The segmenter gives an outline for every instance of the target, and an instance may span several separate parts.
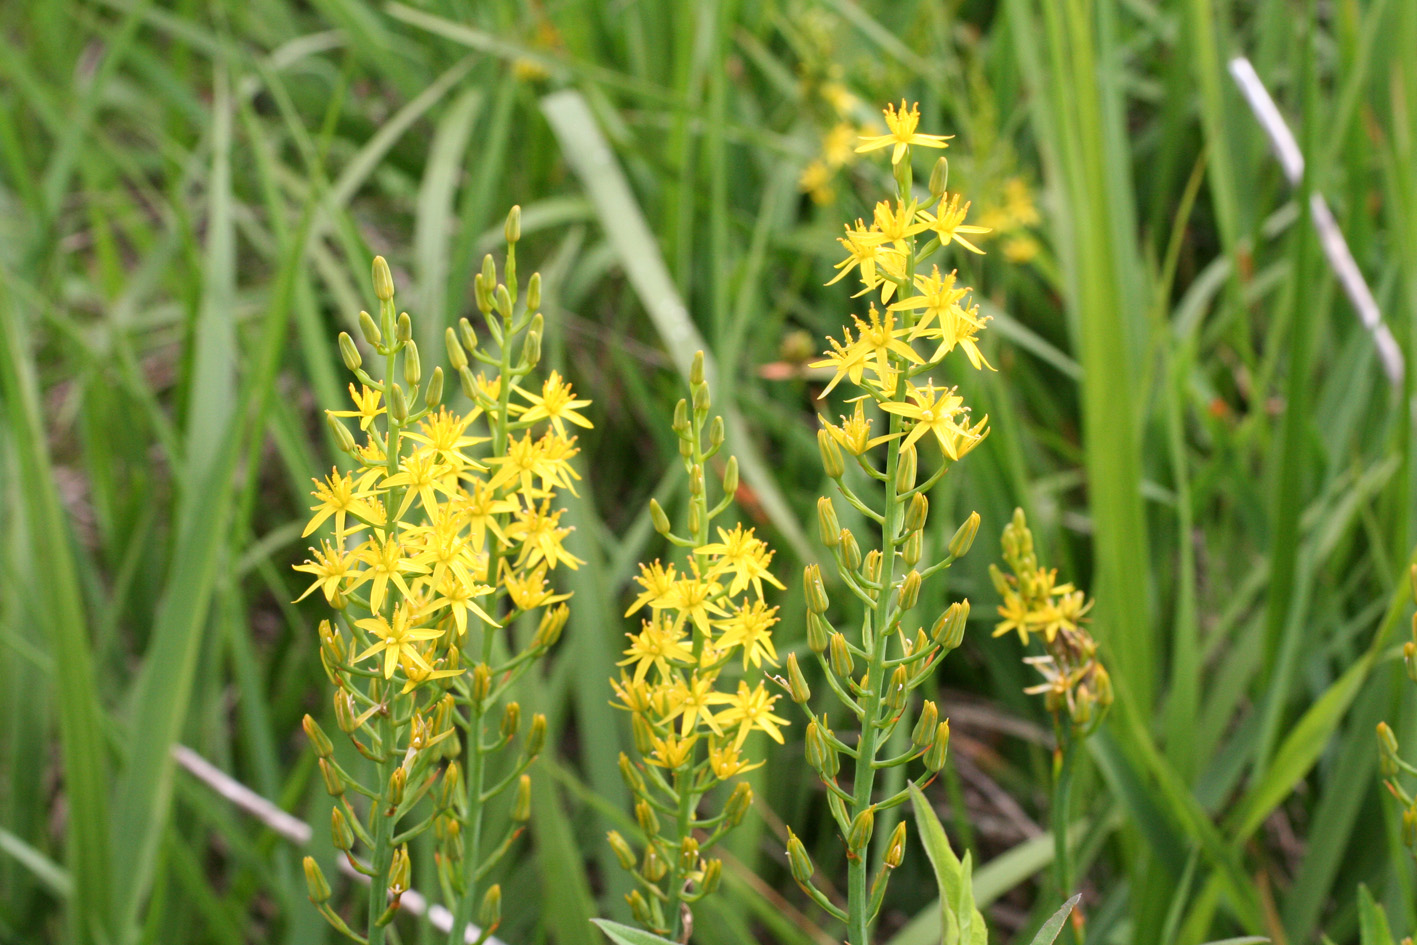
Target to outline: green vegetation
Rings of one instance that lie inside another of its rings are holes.
[[[741,474],[740,517],[777,551],[778,652],[807,654],[801,568],[816,561],[816,498],[829,492],[815,438],[828,372],[807,365],[864,304],[832,278],[842,228],[894,187],[887,164],[849,153],[886,101],[920,101],[922,131],[953,134],[949,187],[971,197],[987,255],[950,254],[992,322],[980,345],[997,372],[958,372],[961,397],[989,408],[991,435],[932,491],[927,540],[939,551],[972,509],[987,539],[920,594],[921,614],[972,600],[965,641],[926,689],[951,727],[950,763],[927,793],[967,874],[994,940],[1027,943],[1076,890],[1087,942],[1180,945],[1253,934],[1292,944],[1417,931],[1417,870],[1380,777],[1376,724],[1387,719],[1405,757],[1417,757],[1417,694],[1402,671],[1417,523],[1417,63],[1417,5],[1407,0],[1124,0],[737,0],[602,2],[59,0],[0,4],[0,846],[0,942],[335,942],[307,895],[302,856],[323,863],[343,914],[370,897],[333,869],[328,796],[300,719],[338,731],[319,654],[320,595],[300,603],[310,476],[343,460],[320,410],[345,403],[338,331],[358,336],[372,256],[387,256],[430,370],[460,315],[478,321],[472,283],[514,203],[522,205],[522,246],[544,275],[542,361],[592,401],[563,521],[580,568],[556,576],[574,604],[558,647],[513,687],[522,710],[547,717],[547,744],[534,772],[527,837],[499,866],[503,942],[601,943],[592,916],[629,923],[629,879],[604,835],[637,829],[617,761],[632,735],[610,700],[638,563],[667,555],[647,507],[654,494],[678,522],[691,500],[672,416],[699,349]],[[1054,881],[1051,724],[1016,644],[994,639],[993,540],[1021,505],[1044,560],[1096,598],[1090,626],[1111,676],[1116,703],[1073,762],[1065,815],[1079,891]],[[826,945],[843,934],[792,882],[785,825],[791,823],[823,881],[848,870],[797,716],[751,775],[754,809],[721,845],[721,886],[695,908],[694,942]],[[1406,375],[1390,384],[1313,231],[1308,192],[1326,197],[1406,359]],[[876,940],[895,945],[939,942],[943,885],[914,832],[884,902]],[[296,848],[174,764],[178,743],[315,827],[309,848]],[[1302,189],[1291,189],[1225,62],[1248,55],[1308,158]],[[435,893],[432,844],[411,843],[413,887]],[[407,915],[391,926],[390,941],[446,939]],[[879,845],[908,810],[874,824]]]

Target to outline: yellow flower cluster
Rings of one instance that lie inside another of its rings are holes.
[[[774,553],[749,527],[716,528],[717,541],[709,541],[710,523],[730,504],[739,484],[736,459],[730,456],[723,467],[722,500],[709,507],[703,472],[724,443],[722,419],[714,419],[706,444],[703,436],[710,405],[701,352],[691,373],[692,403],[680,401],[674,423],[690,484],[689,536],[677,536],[657,502],[650,505],[655,526],[671,543],[688,550],[683,564],[642,563],[637,581],[640,591],[624,616],[644,614],[638,633],[630,633],[620,678],[610,680],[620,707],[630,712],[636,750],[648,765],[636,765],[621,755],[621,770],[636,799],[636,815],[644,835],[644,855],[639,859],[618,832],[609,836],[613,849],[640,885],[627,897],[638,922],[659,933],[679,935],[682,907],[713,890],[722,864],[702,857],[745,813],[752,796],[746,783],[739,783],[721,816],[701,819],[698,812],[702,796],[716,785],[763,764],[748,762],[742,751],[751,732],[762,731],[781,745],[784,720],[773,712],[778,695],[769,693],[760,676],[764,663],[776,667],[779,658],[771,636],[779,609],[766,603],[764,585],[784,589],[770,569]],[[754,683],[740,677],[732,691],[720,688],[720,678],[741,659],[741,671],[760,675]],[[711,829],[706,838],[695,837],[696,829]]]
[[[1070,583],[1057,583],[1057,570],[1040,567],[1022,509],[1016,509],[1012,521],[1005,527],[1002,538],[1004,558],[1013,573],[1005,574],[995,564],[990,566],[991,579],[1002,600],[994,637],[1015,631],[1026,646],[1032,633],[1042,637],[1045,655],[1025,657],[1025,662],[1035,667],[1043,676],[1045,681],[1024,691],[1044,695],[1046,708],[1057,717],[1066,712],[1075,730],[1084,735],[1095,729],[1113,700],[1109,674],[1097,657],[1097,645],[1084,626],[1093,603]]]
[[[980,215],[979,224],[989,227],[1002,241],[1002,251],[1005,258],[1014,263],[1027,263],[1036,257],[1040,249],[1038,241],[1029,230],[1039,224],[1040,218],[1031,189],[1023,177],[1013,176],[1004,181],[998,202],[987,207]]]

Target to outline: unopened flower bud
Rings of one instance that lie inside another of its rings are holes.
[[[927,520],[929,501],[922,491],[912,496],[907,506],[904,525],[907,532],[916,532],[923,528]]]
[[[635,749],[642,756],[650,756],[654,749],[653,732],[651,726],[644,716],[637,713],[632,715],[632,736]]]
[[[956,559],[963,557],[969,550],[977,534],[980,523],[980,515],[974,511],[960,526],[950,542],[948,548],[950,555]]]
[[[348,691],[341,689],[335,692],[334,699],[334,708],[337,725],[344,734],[352,734],[359,726],[353,697]]]
[[[712,406],[711,395],[707,384],[701,383],[692,387],[692,408],[696,417],[702,419],[706,418]]]
[[[411,320],[407,312],[403,312],[399,314],[396,324],[396,339],[401,345],[406,344],[412,339],[412,333]]]
[[[527,289],[526,302],[527,310],[532,311],[539,309],[542,298],[542,280],[540,272],[534,272],[530,278]]]
[[[397,423],[402,423],[407,420],[409,413],[408,403],[402,387],[396,383],[390,385],[389,406],[389,417]]]
[[[626,785],[635,795],[642,795],[645,791],[645,782],[642,775],[635,768],[627,755],[621,751],[618,761],[619,770]]]
[[[834,779],[839,771],[839,759],[838,752],[830,737],[830,730],[825,727],[825,722],[820,723],[814,718],[809,724],[805,736],[805,756],[810,766],[821,774],[824,779]]]
[[[918,455],[916,447],[912,444],[900,450],[896,471],[895,486],[897,496],[903,494],[914,488],[916,482],[918,466]]]
[[[455,370],[461,370],[469,365],[468,356],[453,327],[449,326],[445,330],[444,338],[450,366]]]
[[[901,545],[900,553],[906,565],[913,568],[918,564],[922,555],[923,531],[917,530],[908,533]]]
[[[919,749],[924,749],[933,742],[938,722],[938,710],[934,701],[926,700],[922,705],[920,715],[912,732],[912,744]]]
[[[318,763],[327,793],[334,797],[339,797],[344,793],[346,786],[343,778],[330,759],[320,758]]]
[[[704,494],[704,477],[702,465],[698,464],[694,464],[690,470],[689,481],[689,491],[692,496],[700,496]]]
[[[540,650],[549,649],[557,643],[569,618],[569,608],[563,603],[544,611],[540,619],[537,631],[532,640],[532,647]]]
[[[403,352],[403,359],[404,379],[411,390],[416,389],[421,382],[422,377],[421,370],[421,361],[416,342],[411,339],[405,346]]]
[[[829,548],[834,548],[839,543],[841,528],[832,502],[829,497],[823,496],[818,499],[817,505],[819,532],[822,543]]]
[[[394,851],[390,868],[388,890],[390,896],[396,899],[410,888],[411,876],[411,862],[405,844]]]
[[[441,782],[438,799],[438,805],[442,808],[452,808],[457,800],[461,785],[461,775],[459,765],[454,761],[448,765],[444,772]]]
[[[932,199],[940,199],[945,195],[948,177],[948,161],[946,157],[940,155],[932,168],[928,184],[928,189]]]
[[[306,856],[303,860],[303,866],[306,879],[309,899],[312,903],[319,905],[328,901],[332,897],[332,892],[326,879],[314,857]]]
[[[948,718],[938,724],[932,744],[924,756],[925,767],[932,772],[937,772],[943,768],[947,758],[950,733]]]
[[[633,889],[624,897],[630,907],[633,919],[639,925],[650,927],[655,927],[648,903],[639,889]]]
[[[391,301],[394,296],[394,287],[390,269],[384,257],[376,256],[373,261],[372,268],[373,285],[376,297],[383,301]]]
[[[333,846],[342,851],[348,851],[353,847],[354,841],[353,831],[342,810],[338,807],[333,807],[331,814],[331,834]]]
[[[912,609],[917,603],[922,582],[922,577],[917,570],[911,569],[900,582],[898,603],[902,612]]]
[[[741,781],[736,784],[723,809],[726,824],[730,827],[735,827],[741,823],[753,803],[754,795],[751,787],[747,781]]]
[[[338,337],[338,344],[342,359],[347,369],[352,372],[357,371],[362,365],[362,359],[352,337],[346,332],[342,331]]]
[[[338,449],[347,454],[352,454],[357,448],[357,444],[350,432],[339,419],[327,413],[327,422],[335,438]]]
[[[671,529],[671,524],[669,519],[662,507],[656,499],[652,497],[649,504],[649,509],[653,525],[655,529],[659,534],[664,535],[669,533]]]
[[[540,362],[541,354],[542,332],[534,329],[527,332],[523,345],[521,360],[522,366],[533,367]]]
[[[809,701],[811,697],[811,691],[800,669],[795,653],[789,653],[787,657],[787,671],[791,698],[795,703],[803,704]]]
[[[1380,752],[1380,770],[1383,777],[1388,778],[1396,777],[1398,773],[1397,755],[1398,749],[1398,743],[1392,728],[1383,720],[1377,724],[1377,734]]]
[[[468,367],[464,367],[458,371],[461,389],[464,395],[475,404],[479,403],[478,391],[476,379]]]
[[[477,922],[485,932],[492,932],[500,925],[502,896],[500,884],[493,884],[485,893],[477,914]]]
[[[854,668],[853,658],[844,635],[839,632],[835,632],[830,636],[829,649],[829,660],[832,671],[840,679],[844,681],[850,679]]]
[[[697,868],[700,855],[700,850],[698,840],[690,835],[681,840],[679,855],[679,869],[681,873],[688,873]]]
[[[848,570],[855,571],[860,569],[862,561],[861,551],[854,536],[848,528],[842,528],[838,552],[841,561]]]
[[[513,304],[508,287],[503,284],[497,284],[493,290],[492,295],[494,306],[497,312],[505,318],[510,318],[513,311]]]
[[[831,480],[839,480],[845,475],[845,467],[840,448],[835,439],[827,429],[819,429],[817,433],[817,439],[823,467],[825,473]]]
[[[710,452],[716,452],[726,439],[724,420],[721,416],[717,416],[710,422],[709,435],[709,448]]]
[[[676,403],[672,424],[673,431],[682,439],[691,437],[692,431],[688,418],[688,402],[682,398]]]
[[[458,338],[464,350],[470,354],[478,348],[478,339],[475,328],[468,318],[462,316],[458,323]],[[453,364],[454,369],[459,370],[467,364],[467,355],[463,355],[463,365]],[[450,361],[452,358],[452,353],[450,349]]]
[[[519,205],[514,205],[509,212],[504,227],[504,235],[507,243],[512,244],[519,241],[521,234],[521,209]]]
[[[442,401],[444,390],[444,373],[441,366],[435,366],[426,388],[425,395],[425,404],[431,408],[438,406]]]
[[[502,738],[509,740],[513,738],[520,729],[521,715],[520,705],[515,700],[506,704],[500,725],[500,733]]]
[[[909,694],[910,673],[906,666],[900,665],[895,668],[887,684],[884,700],[888,710],[892,716],[898,716],[904,709]]]
[[[722,873],[722,861],[716,857],[707,861],[704,868],[700,888],[705,895],[714,893],[720,885]]]
[[[890,836],[884,858],[884,866],[889,869],[894,869],[900,866],[903,860],[906,844],[907,831],[905,821],[900,821]]]
[[[829,607],[829,602],[822,579],[819,565],[813,563],[804,567],[804,581],[807,606],[810,612],[817,614],[824,614]]]
[[[658,883],[668,872],[668,864],[655,845],[651,844],[646,849],[641,864],[641,872],[651,883]]]
[[[497,277],[495,261],[492,255],[489,253],[484,255],[484,258],[480,274],[487,290],[490,292],[493,287],[497,284]]]
[[[490,693],[492,680],[491,667],[485,663],[480,663],[473,667],[471,675],[471,698],[474,703],[481,704],[487,699]]]
[[[832,631],[831,626],[822,615],[808,611],[807,617],[807,641],[808,647],[813,653],[820,654],[826,651],[829,643],[829,636]]]
[[[957,648],[962,642],[970,607],[969,603],[966,599],[952,604],[937,620],[931,630],[931,639],[948,651]]]
[[[402,766],[395,768],[389,779],[386,795],[390,807],[397,807],[404,799],[407,781],[407,769]]]
[[[464,851],[464,844],[461,832],[461,825],[455,817],[450,816],[442,818],[444,834],[441,849],[449,860],[456,862],[462,859]]]
[[[526,753],[530,758],[539,755],[544,747],[547,735],[547,717],[542,713],[534,713],[526,740]]]
[[[739,484],[739,464],[736,456],[729,456],[725,466],[722,482],[723,495],[730,496],[736,495]]]
[[[660,829],[660,823],[653,807],[647,799],[641,799],[636,802],[634,809],[637,822],[645,834],[650,837],[657,836]]]
[[[859,855],[863,853],[869,843],[874,827],[874,821],[875,805],[873,804],[860,811],[852,821],[847,835],[847,846],[849,850]]]
[[[629,844],[618,831],[612,830],[607,835],[607,840],[621,867],[626,870],[633,870],[637,863],[637,858]]]
[[[531,791],[531,780],[529,775],[523,774],[519,778],[511,814],[512,820],[519,823],[523,823],[529,820],[532,800]]]
[[[318,723],[311,715],[307,714],[302,718],[302,727],[307,737],[315,750],[318,757],[327,758],[333,754],[333,746],[330,740]]]
[[[814,867],[806,849],[801,841],[789,827],[787,853],[793,878],[800,884],[805,884],[809,882],[814,872]]]
[[[691,368],[689,380],[691,388],[701,386],[705,380],[705,356],[703,350],[698,350],[695,353],[691,362]]]
[[[883,557],[880,549],[871,549],[866,555],[862,564],[862,575],[869,582],[879,582]]]

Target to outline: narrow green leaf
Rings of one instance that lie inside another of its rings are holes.
[[[966,874],[964,866],[953,851],[943,827],[929,802],[913,783],[909,789],[918,832],[935,874],[940,896],[941,922],[945,945],[955,945],[966,940],[973,945],[983,945],[987,940],[987,928],[984,920],[973,902],[972,875]],[[966,891],[962,888],[967,882],[971,888]],[[960,909],[965,912],[962,920],[959,914]]]
[[[1361,945],[1396,945],[1383,907],[1376,902],[1365,884],[1360,884],[1358,892],[1358,906],[1361,936]]]
[[[1046,921],[1032,940],[1032,945],[1051,945],[1056,939],[1068,917],[1081,898],[1080,892],[1069,899]]]
[[[609,920],[596,918],[590,921],[599,928],[617,945],[678,945],[672,941],[634,927],[626,926]]]

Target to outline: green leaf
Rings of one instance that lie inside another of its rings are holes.
[[[1069,915],[1081,898],[1081,894],[1076,894],[1069,899],[1046,921],[1032,940],[1032,945],[1051,945],[1056,939]]]
[[[961,862],[952,849],[942,826],[932,807],[917,787],[911,784],[910,793],[918,831],[935,873],[939,889],[945,945],[957,945],[966,941],[971,945],[987,945],[987,928],[983,917],[975,906],[971,880],[972,871],[967,865],[971,859],[967,853],[965,864]],[[966,913],[962,921],[959,912]]]
[[[1361,945],[1396,945],[1383,907],[1375,901],[1366,885],[1359,884],[1359,915],[1361,935]]]
[[[609,920],[596,918],[590,921],[596,925],[614,942],[618,945],[678,945],[671,940],[661,937],[640,929],[619,924]]]

